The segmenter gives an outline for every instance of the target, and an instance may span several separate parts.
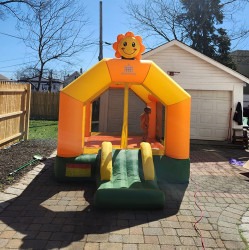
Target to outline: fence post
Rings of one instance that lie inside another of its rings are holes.
[[[25,99],[26,103],[25,112],[24,129],[25,133],[24,136],[24,140],[28,140],[29,128],[30,111],[30,107],[31,95],[31,85],[29,84],[27,84],[26,93],[26,97]]]

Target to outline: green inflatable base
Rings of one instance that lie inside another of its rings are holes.
[[[97,155],[95,154],[84,154],[86,155],[81,155],[77,157],[74,157],[68,158],[56,156],[56,162],[55,160],[54,170],[55,178],[59,181],[78,181],[91,180],[95,180],[96,160]],[[84,169],[84,165],[88,165],[88,172],[83,176],[84,175],[79,172],[81,171],[75,171],[75,174],[73,174],[69,175],[68,171],[69,167],[72,167],[72,169],[83,167]]]
[[[160,209],[164,207],[165,203],[165,198],[164,194],[161,190],[157,189],[140,189],[130,188],[118,189],[112,188],[114,189],[97,189],[94,199],[95,206],[99,208],[111,209],[115,208],[116,209]]]
[[[166,156],[153,156],[153,159],[156,172],[157,180],[161,182],[174,183],[182,184],[187,183],[189,182],[190,172],[190,159],[176,159],[170,158]]]
[[[186,159],[180,160],[171,158],[164,156],[153,156],[154,164],[158,181],[161,181],[171,183],[188,183],[190,175],[190,159]],[[83,177],[66,177],[66,165],[69,163],[77,163],[84,162],[92,164],[92,179],[95,179],[96,174],[97,162],[97,154],[88,154],[86,155],[82,155],[75,157],[68,158],[56,156],[56,159],[54,169],[54,173],[57,180],[61,181],[68,180],[72,180],[83,181],[87,178]]]
[[[94,201],[94,206],[101,208],[144,209],[154,209],[163,208],[165,204],[165,193],[160,189],[160,185],[164,183],[174,183],[183,184],[189,182],[190,172],[190,159],[175,159],[164,156],[153,156],[156,177],[155,180],[150,181],[144,180],[141,159],[141,155],[139,150],[113,150],[113,174],[112,181],[100,181],[100,152],[97,154],[81,155],[77,157],[67,158],[57,156],[54,171],[56,179],[60,181],[83,181],[90,180],[97,181],[97,186],[98,188],[95,194]],[[86,166],[90,166],[90,170],[84,167]],[[82,173],[87,173],[82,177]],[[127,173],[129,173],[129,176],[127,180]],[[81,169],[77,172],[77,168]]]

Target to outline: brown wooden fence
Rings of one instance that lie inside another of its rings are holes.
[[[0,82],[0,149],[8,144],[13,143],[13,141],[22,140],[22,139],[27,140],[28,138],[29,123],[30,109],[30,101],[31,91],[30,84],[26,84],[7,82]]]
[[[39,92],[32,92],[31,97],[31,107],[30,111],[31,113],[30,115],[31,119],[41,119],[54,120],[58,120],[59,108],[59,93]]]

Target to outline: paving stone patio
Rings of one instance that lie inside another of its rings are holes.
[[[57,183],[53,176],[53,170],[54,154],[44,163],[37,166],[18,183],[8,188],[0,194],[0,249],[108,249],[144,250],[151,249],[246,249],[249,241],[249,170],[242,167],[230,165],[228,160],[232,158],[245,161],[249,159],[249,152],[241,148],[223,145],[191,145],[191,177],[188,185],[181,184],[159,183],[161,188],[165,193],[166,199],[165,208],[161,210],[98,210],[92,205],[95,188],[95,184],[91,182],[79,183]]]

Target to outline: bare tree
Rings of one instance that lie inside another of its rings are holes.
[[[20,7],[21,5],[31,7],[29,8],[33,8],[34,6],[34,1],[32,0],[0,0],[0,19],[2,19],[2,20],[8,16],[8,14],[13,15],[17,18],[19,19],[22,12],[21,13],[22,8]]]
[[[60,61],[65,63],[69,63],[75,55],[85,49],[91,44],[90,39],[90,34],[87,33],[85,29],[89,23],[87,16],[86,18],[85,7],[77,0],[37,0],[35,3],[35,7],[27,15],[23,17],[18,26],[25,45],[36,53],[37,63],[33,66],[39,70],[39,75],[38,73],[39,81],[36,90],[39,90],[42,76],[46,66],[49,62]]]
[[[32,78],[38,75],[38,70],[33,68],[33,66],[25,66],[27,67],[20,68],[20,69],[16,71],[15,76],[15,77],[17,80],[28,79]]]
[[[139,3],[135,1],[131,0],[126,0],[126,7],[124,11],[130,18],[132,26],[139,32],[143,35],[144,38],[153,37],[157,37],[157,44],[174,39],[184,42],[188,42],[188,32],[185,25],[177,18],[183,14],[183,6],[181,0],[145,0]],[[221,3],[221,7],[223,11],[224,17],[224,21],[230,22],[232,29],[228,30],[229,37],[231,40],[246,39],[249,35],[249,28],[242,22],[240,17],[240,23],[235,17],[236,12],[243,10],[249,2],[248,0],[222,0]],[[247,17],[245,15],[245,20]]]
[[[171,41],[172,39],[176,39],[181,41],[185,40],[181,32],[182,28],[178,22],[177,18],[181,10],[181,3],[177,0],[152,0],[154,1],[146,0],[140,4],[136,2],[131,0],[126,1],[127,6],[125,12],[130,18],[135,29],[139,32],[145,37],[156,37],[162,41]]]
[[[229,24],[229,28],[227,30],[229,36],[235,47],[242,41],[247,39],[249,36],[249,28],[247,23],[246,25],[246,19],[248,19],[247,15],[249,14],[244,11],[248,5],[249,4],[249,0],[226,0],[228,1],[224,1],[223,5],[224,21]]]

